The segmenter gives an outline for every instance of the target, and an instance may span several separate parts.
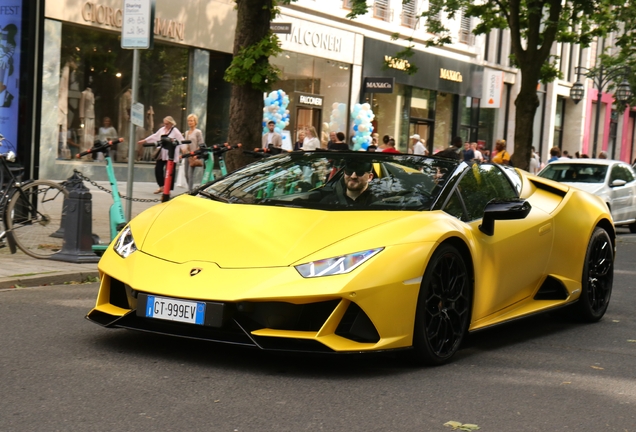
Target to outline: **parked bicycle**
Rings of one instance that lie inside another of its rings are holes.
[[[69,193],[61,184],[46,180],[27,180],[22,182],[18,180],[11,169],[9,163],[15,161],[15,154],[11,151],[6,154],[0,154],[0,214],[2,218],[4,230],[0,234],[0,240],[6,241],[12,254],[17,252],[17,247],[31,257],[46,259],[62,249],[64,236],[61,225],[65,199]],[[0,145],[4,139],[0,139]]]

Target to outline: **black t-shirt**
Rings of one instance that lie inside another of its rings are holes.
[[[369,187],[354,200],[346,194],[344,183],[344,179],[340,179],[330,194],[321,199],[320,202],[326,204],[337,204],[354,207],[365,207],[378,200],[371,192]]]
[[[452,159],[461,160],[463,159],[463,156],[462,149],[454,146],[452,146],[435,154],[434,156]]]

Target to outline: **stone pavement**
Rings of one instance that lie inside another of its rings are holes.
[[[65,262],[32,258],[19,250],[16,254],[11,255],[8,247],[0,248],[0,289],[21,286],[33,286],[59,284],[70,282],[85,281],[98,276],[97,263],[78,264]],[[92,232],[100,237],[101,242],[109,242],[109,210],[112,203],[111,195],[84,181],[85,186],[89,188],[92,196]],[[148,199],[157,200],[157,202],[132,202],[132,213],[133,217],[150,207],[159,203],[161,195],[152,193],[157,189],[156,183],[144,182],[135,182],[133,186],[133,197],[137,199]],[[126,195],[127,182],[118,182],[119,191],[121,195]],[[185,188],[175,187],[170,196],[175,196],[185,192]],[[112,189],[107,181],[98,181],[97,184],[109,190]],[[124,212],[126,208],[126,202],[124,202]]]

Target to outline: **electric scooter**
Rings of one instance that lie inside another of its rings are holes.
[[[167,162],[164,180],[163,192],[161,202],[166,202],[170,200],[170,193],[172,185],[172,181],[175,171],[175,164],[174,159],[177,148],[182,144],[189,144],[191,140],[184,140],[180,142],[165,135],[161,137],[158,143],[147,143],[142,145],[145,147],[155,147],[168,150],[169,158]]]
[[[110,228],[110,241],[114,240],[118,233],[125,227],[126,223],[123,206],[119,192],[110,155],[110,150],[113,145],[124,141],[122,137],[116,140],[106,141],[95,140],[93,148],[75,155],[78,158],[91,154],[103,153],[106,164],[106,169],[112,192],[113,202],[110,208],[109,216]],[[109,244],[94,244],[91,249],[98,255],[102,255],[107,248]]]
[[[201,186],[215,179],[213,171],[214,165],[214,155],[218,156],[220,170],[222,176],[227,175],[227,168],[223,156],[224,153],[230,150],[239,148],[243,145],[241,143],[231,146],[226,143],[223,145],[215,145],[211,147],[208,147],[204,144],[199,145],[199,149],[186,154],[182,157],[197,157],[204,161],[204,171],[201,182]]]

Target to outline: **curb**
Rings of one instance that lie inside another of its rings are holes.
[[[57,273],[12,278],[10,277],[0,278],[0,289],[14,288],[18,286],[21,287],[32,287],[64,284],[70,282],[80,282],[85,280],[90,277],[98,277],[99,273],[96,269],[95,271],[81,271]]]

